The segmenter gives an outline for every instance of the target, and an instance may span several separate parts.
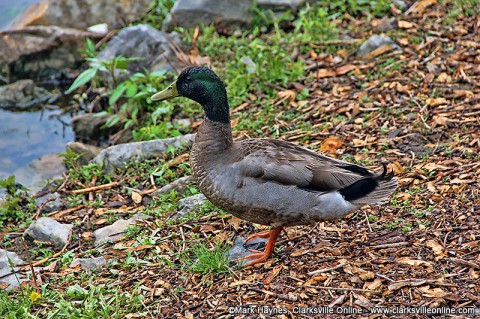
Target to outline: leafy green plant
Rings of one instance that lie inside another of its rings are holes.
[[[0,201],[0,226],[3,226],[7,223],[17,224],[22,221],[24,221],[33,214],[36,208],[36,202],[34,197],[30,196],[25,192],[26,188],[21,185],[16,183],[14,176],[10,176],[5,179],[0,179],[0,189],[5,189],[6,191],[4,199]]]

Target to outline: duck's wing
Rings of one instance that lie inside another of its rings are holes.
[[[299,187],[307,191],[323,193],[327,192],[338,191],[343,195],[346,200],[360,204],[382,202],[396,187],[396,182],[392,174],[387,174],[385,166],[382,173],[373,172],[361,166],[325,156],[286,141],[265,139],[251,139],[239,142],[240,148],[244,154],[240,161],[236,163],[246,177],[253,177],[265,182],[272,182]]]

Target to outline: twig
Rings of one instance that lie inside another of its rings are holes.
[[[55,199],[51,197],[52,198],[48,198],[44,203],[43,202],[32,217],[33,220],[36,220],[39,216],[41,212],[47,203],[52,201]]]
[[[251,287],[253,288],[248,288],[248,289],[259,293],[263,293],[283,300],[290,301],[297,301],[298,299],[297,297],[292,295],[280,294],[268,291],[261,289],[255,288]]]
[[[353,288],[346,288],[334,287],[320,286],[306,285],[303,287],[307,287],[317,289],[331,290],[342,291],[362,292],[366,292],[376,294],[381,294],[381,291],[363,289]]]
[[[470,267],[477,269],[480,269],[480,265],[474,262],[469,261],[457,258],[448,258],[448,260],[452,261],[454,263]]]
[[[62,216],[71,212],[73,212],[77,210],[81,209],[85,206],[82,204],[81,204],[74,207],[61,211],[55,211],[51,213],[50,213],[46,216],[54,216],[57,218],[61,217]]]
[[[315,271],[309,272],[308,273],[309,276],[311,276],[326,272],[327,272],[341,268],[347,264],[342,262],[338,265],[333,267],[321,269]]]
[[[94,191],[111,188],[119,185],[119,183],[117,182],[113,182],[107,184],[95,186],[77,190],[70,191],[70,193],[75,194],[80,194],[89,192]]]
[[[389,248],[402,246],[406,246],[410,243],[406,242],[398,242],[396,243],[382,244],[380,245],[372,246],[370,247],[376,249],[385,248]]]

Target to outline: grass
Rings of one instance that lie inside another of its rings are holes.
[[[183,253],[182,259],[185,263],[189,271],[204,274],[216,274],[230,271],[229,262],[227,257],[227,253],[230,248],[230,246],[224,243],[218,243],[212,248],[207,246],[204,242],[200,242]]]

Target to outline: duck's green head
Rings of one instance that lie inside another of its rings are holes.
[[[230,123],[228,104],[225,86],[219,77],[209,68],[201,66],[192,66],[184,69],[175,82],[162,91],[155,94],[151,97],[152,101],[160,101],[179,96],[186,97],[201,104],[204,109],[206,117],[213,121]]]

